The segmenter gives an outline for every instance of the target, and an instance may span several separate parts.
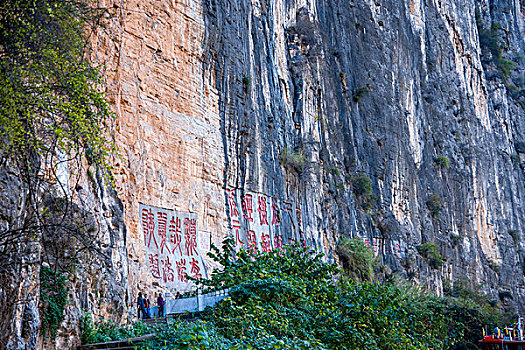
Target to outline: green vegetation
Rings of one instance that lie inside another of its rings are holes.
[[[87,36],[99,27],[108,13],[92,6],[93,1],[73,0],[5,0],[0,3],[0,162],[20,181],[24,205],[19,217],[9,218],[9,224],[0,229],[0,270],[0,283],[9,283],[6,291],[16,287],[20,265],[27,254],[27,246],[35,244],[42,248],[41,259],[40,286],[40,309],[43,336],[54,338],[63,319],[68,287],[67,279],[72,270],[72,260],[92,247],[95,233],[88,221],[88,215],[74,204],[75,191],[69,191],[81,175],[79,170],[86,162],[107,180],[112,181],[108,158],[114,147],[107,130],[113,116],[105,95],[97,89],[103,82],[99,69],[88,60],[90,44]],[[60,181],[58,173],[65,169],[69,170],[69,185]],[[11,303],[26,303],[27,300],[6,300],[5,310],[14,307]],[[82,247],[74,246],[81,241]]]
[[[2,17],[0,23],[0,42],[2,43],[0,61],[0,147],[3,157],[9,157],[21,167],[34,167],[34,156],[56,165],[59,151],[64,153],[67,159],[81,157],[88,152],[91,161],[108,168],[106,158],[112,146],[103,133],[104,126],[112,115],[105,97],[97,88],[101,81],[99,70],[84,58],[89,44],[84,31],[97,26],[103,13],[90,7],[82,1],[70,0],[44,0],[40,1],[6,0],[0,6]]]
[[[438,155],[434,160],[434,162],[438,167],[443,168],[449,168],[449,160],[447,156],[443,155]]]
[[[429,242],[422,244],[417,247],[418,252],[427,260],[430,266],[438,270],[444,263],[443,259],[439,251],[439,247],[436,243],[432,242]]]
[[[508,231],[509,234],[512,238],[515,246],[517,246],[521,238],[520,232],[518,230],[512,229]]]
[[[368,85],[364,86],[362,86],[357,88],[354,92],[352,96],[353,97],[353,101],[357,103],[366,95],[371,91],[371,87]]]
[[[372,180],[367,176],[363,174],[360,175],[354,176],[353,176],[351,180],[352,182],[352,186],[354,194],[358,197],[367,197],[371,195],[372,193]]]
[[[307,163],[307,159],[302,149],[295,151],[285,148],[281,154],[279,161],[282,166],[290,170],[296,171],[297,173],[301,173],[305,168]]]
[[[481,290],[481,286],[470,286],[468,281],[458,280],[451,285],[450,283],[445,283],[443,288],[444,296],[443,300],[446,307],[447,317],[458,320],[457,326],[461,328],[463,337],[458,340],[453,349],[464,349],[475,350],[479,349],[478,345],[478,341],[483,338],[482,327],[486,327],[490,330],[499,325],[509,323],[503,314],[499,312],[495,304],[486,297],[475,291]]]
[[[506,82],[511,73],[513,72],[516,66],[516,63],[503,57],[503,48],[504,46],[501,40],[498,32],[501,28],[501,26],[498,22],[493,22],[490,28],[483,28],[479,12],[476,12],[476,21],[478,28],[480,46],[489,50],[492,56],[492,60],[500,72],[504,82]]]
[[[371,350],[476,349],[476,342],[481,338],[481,326],[493,327],[502,319],[495,305],[460,281],[451,286],[445,285],[443,298],[433,297],[397,279],[384,283],[358,283],[340,277],[342,273],[336,266],[323,262],[323,256],[296,245],[268,253],[242,251],[236,255],[232,239],[226,239],[221,250],[213,247],[210,256],[219,267],[212,272],[210,280],[198,280],[199,285],[207,289],[231,287],[229,297],[212,308],[206,308],[202,319],[190,322],[174,320],[170,325],[147,327],[140,323],[132,327],[119,328],[107,321],[94,325],[88,321],[84,326],[84,342],[111,340],[156,333],[158,337],[138,345],[139,349],[310,349],[367,349]],[[353,240],[348,240],[341,245],[349,245],[362,256],[362,248]],[[357,264],[368,268],[370,262],[368,258]],[[427,243],[424,250],[429,252],[436,249]]]
[[[98,322],[94,323],[92,319],[92,315],[86,312],[81,319],[81,340],[83,344],[97,343],[142,336],[148,334],[154,333],[153,329],[142,322],[138,322],[129,327],[119,327],[117,324],[110,320],[101,320]]]
[[[341,261],[345,275],[349,278],[355,281],[365,282],[366,281],[372,281],[374,276],[374,271],[373,267],[374,263],[374,257],[372,252],[363,242],[363,241],[357,238],[349,239],[343,236],[338,243],[336,251]]]
[[[352,176],[350,179],[352,184],[352,188],[354,193],[359,200],[362,208],[369,213],[369,210],[373,208],[374,204],[377,200],[377,196],[372,195],[372,180],[367,175],[361,174],[356,176]]]
[[[251,77],[249,76],[244,76],[242,80],[244,88],[246,89],[247,88],[251,85]]]
[[[439,219],[442,208],[443,208],[442,199],[439,195],[435,194],[431,195],[433,196],[430,196],[426,203],[429,210],[431,214],[434,219]]]
[[[47,267],[42,266],[40,272],[40,289],[41,311],[41,329],[44,337],[49,337],[53,339],[56,337],[57,330],[64,318],[64,309],[67,303],[67,299],[68,291],[67,280],[65,276],[59,274]]]
[[[494,272],[499,273],[501,270],[501,265],[499,264],[495,261],[491,259],[488,259],[488,262],[489,266]]]

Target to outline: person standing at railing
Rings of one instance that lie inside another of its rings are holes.
[[[163,298],[161,293],[158,293],[157,303],[159,312],[158,317],[164,317],[164,308],[165,302]]]
[[[137,301],[138,316],[139,320],[142,319],[146,318],[145,304],[145,300],[142,296],[142,294],[140,291],[139,294]]]

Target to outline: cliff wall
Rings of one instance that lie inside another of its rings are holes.
[[[84,304],[97,315],[111,315],[119,321],[135,317],[133,302],[139,292],[167,292],[167,281],[152,274],[153,260],[145,239],[147,231],[161,239],[160,211],[196,216],[200,257],[228,234],[235,238],[237,246],[255,243],[262,249],[272,249],[292,240],[323,250],[329,259],[337,259],[335,249],[340,236],[359,237],[369,244],[384,265],[383,273],[397,272],[441,294],[444,282],[465,279],[480,285],[494,299],[514,308],[524,304],[524,178],[522,160],[525,156],[524,87],[523,61],[525,4],[521,0],[493,1],[455,0],[360,1],[348,0],[251,0],[130,0],[100,2],[117,13],[107,28],[92,37],[93,60],[106,67],[107,89],[117,116],[111,130],[122,155],[113,159],[117,199],[99,184],[85,194],[84,208],[97,208],[98,222],[104,222],[111,261],[101,262],[101,270],[90,274],[93,288],[74,286],[72,312],[77,316]],[[445,263],[435,264],[418,252],[418,245],[434,241]],[[189,258],[184,265],[164,265],[167,276],[185,283],[182,272],[190,272]],[[145,224],[143,208],[155,208],[151,227]],[[98,306],[101,296],[108,299],[107,308]],[[203,259],[208,272],[213,266]],[[83,187],[91,187],[86,176]]]
[[[249,242],[250,231],[255,231],[257,244],[262,244],[265,228],[249,220],[257,216],[259,197],[263,197],[267,207],[281,213],[281,226],[269,224],[270,237],[299,240],[324,250],[331,259],[339,236],[361,236],[390,268],[441,292],[442,282],[465,278],[482,285],[494,298],[511,293],[516,303],[522,299],[523,278],[522,257],[523,172],[521,162],[523,147],[523,6],[519,1],[287,1],[219,1],[111,2],[120,15],[113,25],[116,42],[99,36],[97,59],[108,64],[111,77],[108,91],[113,95],[118,116],[114,133],[125,159],[117,165],[117,187],[124,204],[124,215],[129,237],[127,244],[131,260],[129,282],[133,289],[154,285],[146,265],[140,225],[139,203],[198,214],[198,230],[203,251],[229,233]],[[446,263],[436,270],[416,249],[426,242],[436,242]],[[359,192],[359,178],[371,178],[373,193]],[[479,41],[491,33],[500,39],[496,48]]]

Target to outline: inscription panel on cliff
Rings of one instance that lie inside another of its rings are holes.
[[[177,211],[140,204],[139,206],[141,226],[146,254],[146,261],[150,275],[156,282],[174,291],[185,291],[191,289],[193,285],[188,276],[196,278],[205,277],[205,269],[199,247],[199,238],[197,230],[197,214]]]

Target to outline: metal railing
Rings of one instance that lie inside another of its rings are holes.
[[[191,297],[175,298],[166,297],[164,314],[167,315],[183,314],[188,313],[202,312],[208,306],[213,306],[225,298],[229,295],[229,289],[221,290],[203,294],[198,289],[197,295]],[[150,317],[158,317],[158,306],[150,307]]]

